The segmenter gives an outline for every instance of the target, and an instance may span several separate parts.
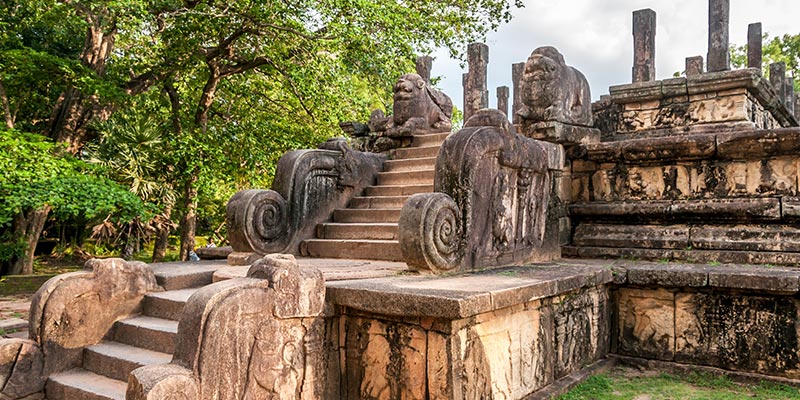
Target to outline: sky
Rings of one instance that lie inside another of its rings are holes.
[[[686,57],[701,55],[706,59],[707,48],[708,0],[525,0],[525,8],[513,10],[513,19],[495,32],[490,32],[485,43],[489,46],[488,83],[490,107],[497,107],[496,87],[501,86],[512,87],[511,64],[525,61],[535,48],[548,45],[556,47],[564,55],[566,63],[582,71],[589,81],[593,101],[608,93],[608,86],[630,83],[633,58],[632,11],[649,8],[657,13],[656,48],[656,79],[664,79],[684,70]],[[730,0],[730,40],[732,44],[741,45],[746,43],[748,24],[761,21],[763,32],[772,36],[800,33],[800,0]],[[450,96],[457,107],[463,110],[462,74],[466,72],[466,65],[462,69],[460,60],[450,59],[446,49],[431,54],[434,58],[432,75],[442,78],[437,86]]]

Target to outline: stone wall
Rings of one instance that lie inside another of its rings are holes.
[[[793,263],[800,261],[800,244],[794,224],[797,220],[800,167],[797,153],[800,148],[800,131],[796,127],[768,130],[751,130],[716,133],[702,133],[673,137],[650,137],[606,142],[581,146],[570,153],[571,204],[569,210],[573,231],[572,244],[564,248],[562,254],[568,256],[595,257],[629,255],[645,258],[690,259],[698,261]]]
[[[329,284],[329,300],[338,305],[334,317],[329,321],[326,344],[329,376],[337,369],[342,379],[328,385],[328,398],[397,399],[463,399],[496,398],[521,399],[605,356],[609,345],[609,306],[606,286],[601,283],[610,280],[609,270],[578,270],[569,267],[544,269],[533,267],[518,267],[485,274],[433,279],[410,278]],[[393,301],[377,313],[381,300]]]
[[[730,266],[713,267],[698,265],[642,265],[622,271],[615,279],[622,285],[611,291],[614,305],[612,351],[621,355],[722,368],[728,370],[762,374],[800,380],[800,316],[800,303],[796,297],[800,270]]]
[[[675,135],[684,132],[720,131],[734,129],[770,129],[782,127],[797,126],[797,122],[792,112],[782,104],[779,96],[756,68],[703,74],[686,78],[677,78],[614,86],[610,88],[610,96],[592,106],[595,114],[595,126],[603,131],[603,137],[620,138],[643,135]]]

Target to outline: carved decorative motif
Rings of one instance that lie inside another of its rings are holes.
[[[0,383],[0,399],[20,399],[39,398],[35,395],[44,389],[46,377],[81,365],[83,348],[99,343],[117,320],[137,312],[145,293],[161,290],[150,267],[141,262],[131,262],[120,259],[96,259],[86,262],[85,271],[62,274],[52,278],[42,285],[32,298],[29,327],[30,340],[16,339],[0,339]]]
[[[238,192],[229,200],[227,208],[227,222],[230,242],[235,252],[254,252],[259,254],[280,253],[298,254],[300,241],[313,237],[316,225],[329,217],[333,209],[344,207],[351,198],[373,182],[374,178],[381,169],[384,157],[380,155],[355,151],[349,147],[344,139],[338,138],[322,144],[319,149],[293,151],[285,154],[279,161],[271,190],[252,189]]]
[[[581,72],[565,63],[563,56],[558,50],[552,47],[540,47],[533,51],[526,63],[522,80],[522,100],[523,104],[518,112],[522,120],[523,127],[535,122],[558,122],[566,124],[592,127],[591,97],[588,82]]]
[[[411,268],[439,272],[502,266],[535,260],[549,259],[558,253],[557,235],[546,235],[548,224],[556,221],[552,218],[548,219],[548,205],[551,201],[552,170],[561,169],[563,164],[563,148],[557,145],[527,138],[513,132],[507,118],[501,111],[484,109],[475,114],[461,131],[449,137],[443,144],[437,159],[434,189],[436,193],[414,195],[406,203],[402,211],[399,225],[401,249],[405,259]],[[558,227],[550,225],[551,232]]]
[[[414,132],[423,131],[447,132],[450,130],[453,105],[451,99],[442,92],[428,86],[423,78],[419,75],[411,73],[401,76],[394,86],[393,91],[393,114],[391,123],[386,132],[387,136],[411,136]]]
[[[186,399],[321,399],[323,395],[323,363],[322,348],[324,323],[321,317],[325,296],[324,278],[319,270],[301,270],[293,256],[273,253],[254,263],[248,272],[248,277],[219,282],[199,289],[188,301],[179,324],[174,358],[172,364],[148,366],[134,370],[129,379],[128,400],[158,400],[171,399],[174,393],[187,393]]]

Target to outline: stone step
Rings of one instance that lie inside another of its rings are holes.
[[[388,160],[384,162],[384,171],[389,172],[412,171],[424,169],[435,169],[436,157],[424,157],[422,158],[413,158],[394,160]]]
[[[414,135],[413,137],[411,146],[413,147],[436,146],[440,146],[445,139],[452,133],[450,132],[442,132],[444,133],[439,133],[420,135]]]
[[[137,368],[147,365],[162,364],[169,363],[173,357],[170,354],[162,353],[131,346],[116,342],[104,342],[85,348],[83,355],[83,367],[88,371],[114,379],[127,382],[129,373]]]
[[[225,260],[207,260],[209,261],[191,262],[171,262],[152,264],[152,268],[158,284],[168,291],[199,287],[212,283],[213,274],[218,269],[227,265]]]
[[[432,184],[412,185],[395,185],[373,186],[366,187],[364,192],[366,196],[408,196],[420,193],[429,193],[433,191],[434,185]]]
[[[364,209],[369,208],[402,208],[409,196],[368,196],[364,197],[355,197],[349,202],[348,208]]]
[[[115,324],[114,331],[114,340],[121,343],[159,352],[172,354],[174,351],[175,340],[178,326],[178,322],[170,320],[145,316],[139,316],[119,321]]]
[[[150,293],[145,296],[144,301],[144,314],[148,316],[176,321],[179,320],[181,313],[186,302],[193,293],[197,291],[197,288],[191,288],[189,289],[173,290],[169,291]]]
[[[356,259],[362,259],[392,261],[402,261],[402,257],[399,242],[395,240],[346,240],[324,239],[313,239],[304,241],[300,248],[304,256],[323,258]]]
[[[397,208],[398,209],[335,209],[333,215],[333,221],[341,223],[397,223],[399,220],[401,209]]]
[[[357,239],[380,240],[398,240],[398,223],[324,223],[317,226],[317,238],[324,239]]]
[[[382,172],[378,174],[377,183],[379,185],[396,185],[419,184],[433,184],[435,171],[432,168],[427,170],[391,172]]]
[[[436,157],[438,154],[440,146],[436,145],[434,146],[411,147],[395,149],[393,153],[392,159],[396,160],[414,158],[419,158]]]
[[[48,379],[45,390],[48,400],[124,400],[127,387],[127,382],[113,379],[81,369],[75,369],[52,375]]]

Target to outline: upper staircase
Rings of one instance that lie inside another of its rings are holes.
[[[334,210],[331,221],[319,224],[316,230],[316,238],[303,241],[300,247],[301,255],[309,257],[332,258],[367,259],[391,261],[403,261],[398,238],[398,224],[401,209],[408,198],[413,194],[433,192],[436,157],[440,147],[450,132],[414,136],[410,147],[393,150],[392,159],[385,162],[374,186],[367,187],[362,195],[353,198],[347,208]]]

